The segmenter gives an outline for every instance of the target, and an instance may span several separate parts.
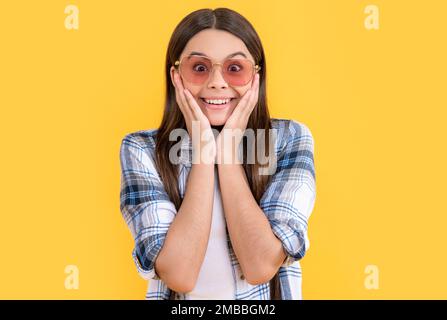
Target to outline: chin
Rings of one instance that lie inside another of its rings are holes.
[[[227,121],[228,117],[226,117],[208,116],[208,119],[211,126],[220,126],[225,125],[226,121]]]
[[[220,126],[225,125],[228,119],[231,115],[233,110],[232,110],[226,109],[228,110],[222,110],[218,111],[214,110],[205,110],[204,113],[208,119],[211,126]]]

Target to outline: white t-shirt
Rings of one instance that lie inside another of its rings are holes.
[[[185,295],[185,300],[200,300],[204,299],[213,300],[235,300],[235,285],[227,241],[226,228],[226,224],[221,197],[218,177],[217,166],[215,166],[215,175],[214,198],[212,220],[210,234],[206,252],[196,284],[193,290]]]

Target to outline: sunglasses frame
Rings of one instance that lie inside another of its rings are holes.
[[[255,65],[251,60],[247,59],[234,59],[228,58],[230,59],[225,59],[224,62],[227,60],[245,60],[249,62],[252,65],[253,69],[253,73],[251,78],[248,82],[243,85],[239,85],[239,86],[243,86],[247,84],[250,80],[252,80],[254,76],[261,68],[262,67],[257,64]],[[183,76],[180,71],[180,67],[182,62],[185,58],[189,58],[193,56],[185,56],[180,59],[181,60],[176,60],[174,64],[174,68],[176,68],[181,76],[183,77]],[[211,71],[208,75],[208,79],[203,82],[205,83],[209,78],[210,74],[214,68],[215,65],[221,65],[222,69],[223,67],[223,63],[221,63],[213,62],[210,58],[201,56],[198,57],[204,58],[210,61],[211,63]],[[222,76],[225,80],[226,82],[223,71],[221,69]],[[231,85],[234,86],[236,85]]]

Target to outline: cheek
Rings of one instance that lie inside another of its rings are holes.
[[[185,88],[188,89],[193,96],[196,100],[197,102],[199,99],[199,93],[200,93],[202,88],[200,86],[188,85],[190,84],[185,84]]]
[[[242,98],[245,94],[250,88],[251,86],[251,81],[250,83],[243,87],[239,87],[236,89],[235,90],[237,91],[239,98]]]

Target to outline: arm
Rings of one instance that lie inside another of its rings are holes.
[[[214,165],[193,164],[189,176],[183,202],[177,213],[174,205],[170,200],[155,167],[155,162],[151,153],[144,149],[137,136],[128,135],[122,140],[120,155],[122,171],[121,186],[121,201],[120,206],[122,214],[135,240],[135,247],[132,253],[139,273],[145,279],[161,279],[170,288],[178,292],[188,292],[193,288],[205,254],[211,222],[211,214],[214,185]]]
[[[314,147],[312,134],[307,127],[292,120],[288,126],[288,132],[285,136],[286,142],[278,157],[277,168],[262,197],[258,206],[249,189],[244,172],[241,166],[233,165],[219,165],[219,176],[221,183],[222,196],[231,240],[242,269],[248,282],[255,284],[264,283],[270,280],[278,270],[279,266],[287,266],[303,257],[309,246],[307,235],[307,221],[313,209],[316,194],[315,189],[315,179],[313,153]],[[231,193],[231,189],[237,189],[238,193]]]
[[[226,220],[232,244],[244,275],[247,281],[253,285],[264,283],[268,281],[272,277],[283,262],[286,256],[280,241],[273,233],[268,220],[254,198],[247,182],[245,173],[241,164],[219,164],[219,177]]]
[[[172,223],[167,234],[165,243],[155,264],[156,269],[158,270],[161,277],[169,287],[178,292],[190,292],[194,287],[205,255],[209,237],[211,225],[211,214],[214,196],[214,164],[192,164],[191,170],[188,179],[184,199],[175,219]],[[180,288],[175,288],[177,283],[184,283]]]

